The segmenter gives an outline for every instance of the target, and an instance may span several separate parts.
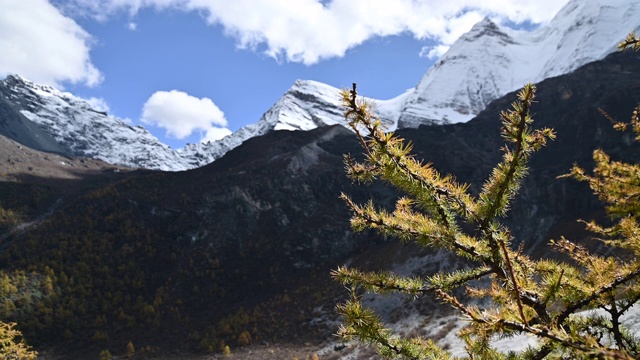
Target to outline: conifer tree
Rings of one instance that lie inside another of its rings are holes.
[[[14,323],[8,323],[0,322],[0,359],[21,360],[29,360],[36,359],[37,355],[37,352],[33,351],[30,347],[26,345],[22,338],[22,335],[20,331],[14,328],[16,324]]]
[[[129,358],[133,357],[135,353],[135,348],[132,342],[128,342],[126,346],[126,357]]]
[[[15,328],[17,324],[12,322],[6,322],[0,319],[0,359],[19,360],[29,360],[37,358],[37,352],[27,345],[21,331]],[[24,273],[18,272],[10,275],[0,271],[0,318],[6,318],[16,311],[16,303],[20,302],[23,308],[32,305],[25,297],[18,296],[19,288],[27,282],[27,278]]]
[[[439,174],[431,165],[419,162],[411,155],[412,145],[391,133],[384,133],[378,120],[373,115],[373,104],[357,98],[355,83],[353,89],[342,91],[343,104],[349,109],[344,114],[366,152],[362,163],[345,156],[347,173],[355,181],[367,184],[377,178],[391,184],[406,195],[397,201],[393,212],[378,208],[372,203],[357,204],[346,195],[342,195],[352,213],[351,224],[355,231],[372,229],[382,234],[436,249],[443,249],[469,261],[469,268],[423,277],[405,277],[387,272],[366,272],[342,266],[333,272],[333,277],[351,289],[350,299],[337,307],[345,321],[337,333],[341,338],[375,346],[380,355],[389,358],[424,359],[451,359],[452,355],[433,341],[419,337],[405,338],[393,333],[372,310],[360,302],[359,289],[384,294],[399,292],[414,296],[430,293],[452,306],[468,319],[468,325],[458,334],[465,344],[468,359],[634,359],[640,357],[640,342],[619,320],[640,298],[640,223],[640,166],[613,161],[602,151],[594,151],[596,166],[591,176],[576,165],[568,176],[588,182],[597,196],[606,203],[614,225],[606,227],[590,222],[586,226],[601,238],[605,245],[632,254],[624,259],[592,253],[586,248],[565,238],[549,242],[552,248],[570,258],[571,262],[531,258],[514,246],[515,241],[508,228],[501,222],[527,173],[527,164],[531,156],[555,136],[552,129],[532,129],[531,105],[535,98],[535,86],[525,84],[511,110],[502,113],[503,159],[495,168],[477,196],[470,195],[467,185],[459,184],[452,176]],[[537,345],[519,352],[501,352],[491,346],[492,338],[529,333],[537,338]],[[629,123],[616,123],[616,128],[623,130],[630,126],[640,140],[639,105]],[[465,289],[470,296],[485,299],[486,306],[470,305],[456,296],[456,289]],[[638,49],[639,39],[632,33],[619,47]],[[601,309],[598,313],[586,310]]]

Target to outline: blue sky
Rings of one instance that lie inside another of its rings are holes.
[[[81,84],[67,86],[67,90],[82,97],[106,97],[111,112],[118,116],[137,120],[141,115],[142,105],[157,90],[180,90],[198,98],[209,98],[223,111],[231,132],[258,120],[287,90],[296,79],[316,80],[338,87],[350,86],[353,81],[358,82],[360,89],[369,96],[382,99],[391,98],[414,86],[433,63],[433,59],[418,56],[422,48],[433,41],[416,39],[409,34],[370,39],[362,45],[348,51],[344,57],[330,59],[311,65],[279,61],[258,52],[237,48],[234,39],[225,36],[220,26],[207,26],[197,13],[174,11],[158,12],[147,8],[136,16],[136,27],[134,31],[128,29],[129,19],[125,15],[103,23],[85,19],[78,22],[99,41],[92,49],[93,62],[106,76],[100,84],[92,89]],[[148,126],[146,127],[173,147],[178,147],[186,141],[197,142],[201,136],[198,132],[182,140],[165,137],[163,128]]]
[[[62,88],[108,109],[111,114],[147,128],[164,142],[177,149],[187,143],[217,138],[259,119],[297,79],[312,79],[341,88],[357,81],[362,93],[375,98],[388,99],[415,85],[437,58],[459,36],[484,17],[489,16],[502,23],[529,24],[549,21],[565,1],[536,0],[497,0],[481,2],[464,0],[437,1],[375,0],[235,0],[0,0],[0,76],[16,73],[34,81]]]

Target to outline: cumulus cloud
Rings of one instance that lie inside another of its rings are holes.
[[[160,10],[169,8],[187,11],[198,11],[210,25],[221,25],[229,36],[235,38],[240,48],[259,50],[276,59],[311,64],[327,58],[343,56],[346,51],[372,38],[408,33],[419,39],[430,39],[435,41],[434,48],[422,50],[425,55],[436,56],[440,54],[463,33],[469,30],[474,23],[486,16],[518,23],[526,21],[537,23],[548,21],[568,0],[496,0],[484,1],[470,0],[424,1],[408,0],[334,0],[330,1],[310,0],[142,0],[75,0],[75,6],[97,16],[102,16],[119,11],[127,11],[134,16],[141,8],[150,7]]]
[[[157,91],[144,103],[141,121],[147,124],[166,129],[166,135],[178,139],[184,139],[195,132],[200,132],[202,136],[201,142],[217,140],[231,133],[227,127],[227,121],[222,111],[208,98],[198,98],[177,90]]]
[[[129,22],[127,25],[127,28],[131,31],[136,31],[137,29],[137,23],[133,22]]]
[[[422,48],[419,54],[420,57],[426,57],[430,59],[436,59],[443,55],[447,52],[450,47],[449,45],[438,45],[434,46],[426,46]]]
[[[221,128],[213,127],[209,129],[208,129],[204,135],[201,140],[203,143],[216,141],[221,139],[233,133],[232,132],[232,131],[227,128]]]
[[[110,108],[108,104],[105,99],[101,98],[93,97],[89,97],[91,98],[86,98],[82,99],[84,100],[95,110],[109,113],[110,109]]]
[[[59,10],[46,0],[0,0],[0,68],[0,75],[6,75],[14,73],[21,75],[39,83],[60,87],[62,82],[83,83],[89,86],[94,86],[100,83],[103,77],[99,70],[93,65],[90,56],[91,36],[72,19],[61,14]]]

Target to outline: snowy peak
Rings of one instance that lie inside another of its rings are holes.
[[[256,123],[246,126],[238,131],[218,141],[205,143],[187,144],[183,149],[173,150],[163,143],[141,126],[132,126],[118,118],[92,108],[88,102],[67,92],[63,92],[49,86],[36,84],[16,75],[12,75],[0,81],[0,94],[5,98],[25,117],[36,125],[38,129],[52,137],[65,154],[100,159],[107,162],[131,167],[170,171],[180,171],[199,167],[211,163],[246,140],[274,130],[309,130],[317,127],[343,123],[343,110],[340,106],[339,89],[314,81],[298,80],[270,110]]]
[[[79,110],[84,110],[91,111],[106,116],[106,113],[93,109],[89,103],[67,92],[63,92],[50,86],[34,83],[18,75],[14,74],[6,77],[0,84],[4,89],[3,94],[8,98],[17,102],[24,108],[23,111],[33,111],[41,105],[38,101],[45,100],[53,105],[62,106],[65,104],[72,106]]]
[[[0,80],[0,96],[3,96],[29,120],[37,125],[40,130],[54,138],[55,141],[67,155],[95,158],[111,163],[136,168],[142,168],[167,171],[180,171],[200,167],[210,163],[222,156],[228,151],[239,145],[257,132],[240,131],[219,141],[195,144],[187,144],[184,149],[175,150],[163,143],[142,126],[132,126],[123,120],[93,108],[88,102],[67,92],[63,92],[49,86],[36,84],[17,75],[10,75],[4,80]]]
[[[542,78],[564,74],[592,61],[598,60],[617,50],[617,45],[630,32],[639,29],[640,21],[640,0],[610,0],[604,1],[592,0],[582,1],[571,1],[555,16],[547,27],[539,29],[535,34],[538,39],[550,39],[544,42],[549,44],[540,50],[545,51],[546,61],[538,76]]]
[[[307,80],[297,80],[293,85],[273,107],[263,115],[261,122],[268,124],[269,129],[278,130],[310,130],[322,126],[340,125],[348,127],[344,118],[344,108],[341,102],[340,94],[341,90],[335,87],[315,81]],[[378,115],[384,127],[389,130],[395,130],[395,119],[397,118],[404,95],[402,95],[394,99],[388,100],[366,99],[375,101]]]
[[[273,130],[310,130],[320,126],[333,125],[339,123],[343,124],[342,117],[344,111],[340,104],[339,94],[340,90],[332,86],[315,81],[309,80],[296,80],[293,85],[275,105],[268,111],[263,116],[261,120],[266,122],[271,125]]]
[[[263,135],[271,131],[308,131],[318,127],[334,125],[338,124],[347,127],[344,117],[344,109],[341,104],[340,89],[320,82],[309,80],[296,80],[289,90],[264,114],[258,122],[246,126],[218,141],[204,144],[189,144],[178,152],[186,159],[190,159],[192,167],[200,166],[212,162],[250,138]],[[375,100],[383,126],[390,130],[395,130],[395,120],[405,97],[401,95],[395,99],[385,101]]]
[[[165,170],[182,170],[190,168],[188,162],[141,126],[131,126],[122,120],[95,109],[86,101],[67,92],[63,92],[49,86],[36,84],[16,75],[11,75],[0,82],[0,94],[10,101],[28,119],[38,125],[40,129],[52,136],[61,147],[70,155],[88,157],[103,160],[110,163],[132,167]]]
[[[453,44],[447,53],[430,68],[416,87],[391,100],[376,100],[381,118],[389,130],[425,125],[467,122],[494,100],[531,82],[538,82],[546,78],[568,73],[589,62],[601,59],[616,49],[616,44],[640,24],[640,0],[573,0],[568,3],[549,23],[532,32],[516,30],[498,25],[489,18],[483,19]],[[262,127],[277,130],[309,130],[318,126],[344,124],[337,88],[317,82],[298,80],[292,87],[261,119]]]
[[[640,24],[640,0],[612,0],[608,1],[586,0],[572,0],[549,23],[532,32],[520,31],[500,26],[486,18],[474,26],[470,31],[459,38],[425,75],[403,104],[398,120],[398,127],[416,127],[420,125],[462,122],[468,121],[481,111],[491,101],[530,82],[538,82],[549,77],[568,73],[589,62],[601,59],[616,49],[616,44]]]
[[[204,144],[189,144],[179,152],[185,159],[191,159],[193,167],[212,162],[222,156],[227,152],[251,138],[263,135],[271,131],[284,130],[294,131],[299,130],[305,131],[319,127],[343,123],[343,111],[340,106],[339,89],[319,82],[308,80],[296,80],[292,86],[261,118],[258,122],[246,126],[218,141]]]
[[[505,49],[517,43],[512,36],[486,18],[452,45],[449,51],[429,70],[404,103],[398,121],[398,127],[416,127],[423,124],[427,125],[467,121],[486,107],[490,102],[511,90],[514,82],[504,70],[512,68],[515,60]]]
[[[507,34],[497,25],[486,16],[483,20],[474,25],[470,31],[464,34],[460,37],[459,41],[466,42],[471,42],[482,41],[479,39],[495,38],[504,45],[509,43],[513,43],[512,38]]]

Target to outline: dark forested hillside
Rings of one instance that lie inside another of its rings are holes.
[[[356,256],[361,261],[384,245],[386,254],[412,251],[410,247],[386,244],[384,240],[350,234],[347,209],[338,198],[341,191],[351,194],[357,202],[373,197],[389,204],[394,194],[380,183],[367,187],[351,183],[343,173],[342,154],[362,152],[353,134],[341,127],[326,127],[307,132],[274,132],[248,141],[210,165],[187,172],[97,172],[62,181],[37,175],[11,174],[11,167],[2,167],[6,180],[0,183],[0,207],[5,214],[0,229],[0,266],[6,274],[19,274],[21,279],[0,308],[6,318],[17,321],[31,342],[38,345],[63,344],[71,349],[124,349],[129,340],[139,347],[218,351],[227,344],[233,347],[262,342],[305,342],[324,339],[336,330],[315,318],[334,315],[331,309],[342,289],[329,279],[329,270]],[[555,128],[558,138],[533,158],[529,175],[510,214],[513,234],[528,243],[527,251],[535,255],[544,254],[549,236],[586,237],[574,219],[601,216],[600,205],[585,186],[569,179],[555,180],[576,162],[589,169],[592,150],[601,147],[614,157],[629,161],[640,159],[640,147],[632,143],[632,135],[614,132],[610,122],[596,110],[600,107],[619,119],[627,119],[640,97],[640,64],[636,54],[615,54],[570,74],[538,83],[538,103],[534,108],[535,125]],[[470,123],[398,131],[399,135],[414,142],[416,155],[478,190],[500,157],[499,112],[508,108],[515,96],[511,94],[494,102]],[[369,266],[383,266],[375,261]]]

